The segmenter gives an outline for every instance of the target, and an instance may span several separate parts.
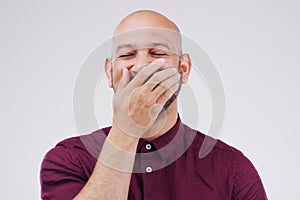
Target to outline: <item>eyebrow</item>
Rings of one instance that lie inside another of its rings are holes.
[[[146,45],[150,47],[155,47],[162,46],[168,49],[169,51],[170,49],[170,48],[167,44],[158,42],[152,42],[154,43],[150,43]],[[120,49],[126,48],[131,49],[136,45],[130,44],[122,44],[118,46],[116,50],[117,53],[118,51],[119,53]]]
[[[169,51],[170,49],[170,48],[167,44],[163,43],[151,43],[151,46],[155,47],[160,46],[162,46],[168,49]]]
[[[116,52],[120,51],[120,49],[126,48],[130,49],[134,46],[131,44],[121,44],[123,45],[119,45],[117,48]]]

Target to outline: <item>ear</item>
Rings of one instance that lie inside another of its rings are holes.
[[[108,82],[108,86],[112,88],[113,86],[112,67],[112,63],[110,58],[106,58],[105,63],[105,72]]]
[[[180,59],[181,68],[182,76],[182,83],[187,83],[191,69],[191,65],[192,66],[189,54],[186,54],[186,53],[182,55]]]

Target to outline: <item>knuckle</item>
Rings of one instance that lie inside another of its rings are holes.
[[[151,81],[151,82],[155,82],[154,83],[161,81],[160,80],[159,74],[156,74],[152,76]]]

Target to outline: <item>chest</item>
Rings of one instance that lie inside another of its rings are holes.
[[[150,173],[146,173],[132,174],[130,187],[128,199],[133,200],[166,200],[170,199],[175,200],[188,200],[201,199],[210,200],[223,199],[221,200],[231,199],[231,195],[232,187],[230,177],[222,176],[215,172],[212,166],[205,166],[205,164],[200,166],[196,165],[185,165],[179,160],[167,167]]]

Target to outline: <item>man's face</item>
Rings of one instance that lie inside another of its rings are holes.
[[[122,76],[122,69],[127,68],[131,75],[131,79],[145,66],[160,58],[164,58],[165,60],[164,64],[161,69],[172,68],[177,68],[181,73],[180,68],[181,46],[180,36],[178,32],[163,29],[151,28],[144,29],[138,30],[128,32],[115,36],[113,40],[112,65],[112,85],[114,89],[117,89],[120,80]]]
[[[118,35],[113,38],[112,67],[112,86],[115,91],[118,87],[118,84],[122,76],[123,68],[127,68],[130,74],[130,80],[132,80],[139,72],[142,68],[148,65],[157,59],[163,58],[165,60],[164,64],[159,71],[169,68],[176,68],[181,75],[180,61],[181,53],[181,38],[180,33],[176,31],[163,29],[159,28],[146,28],[133,31],[131,31]],[[174,94],[170,93],[173,96],[166,102],[162,111],[167,109],[175,100],[181,88],[181,80],[180,78],[178,90]]]
[[[157,72],[169,68],[173,68],[177,70],[180,75],[180,79],[178,82],[178,88],[174,93],[174,88],[172,90],[166,89],[166,95],[159,97],[164,99],[164,96],[171,96],[164,105],[162,111],[165,110],[174,102],[181,88],[181,84],[187,82],[191,66],[190,59],[188,54],[182,54],[181,45],[181,35],[179,31],[163,28],[140,28],[135,30],[125,31],[114,36],[112,43],[112,58],[106,60],[106,73],[109,82],[109,86],[113,88],[116,91],[123,74],[123,70],[125,67],[128,71],[130,76],[130,81],[146,66],[154,62],[155,60],[163,58],[164,62]],[[149,78],[151,78],[152,73],[149,73]],[[156,101],[162,100],[161,98]],[[144,82],[146,83],[148,79]]]

